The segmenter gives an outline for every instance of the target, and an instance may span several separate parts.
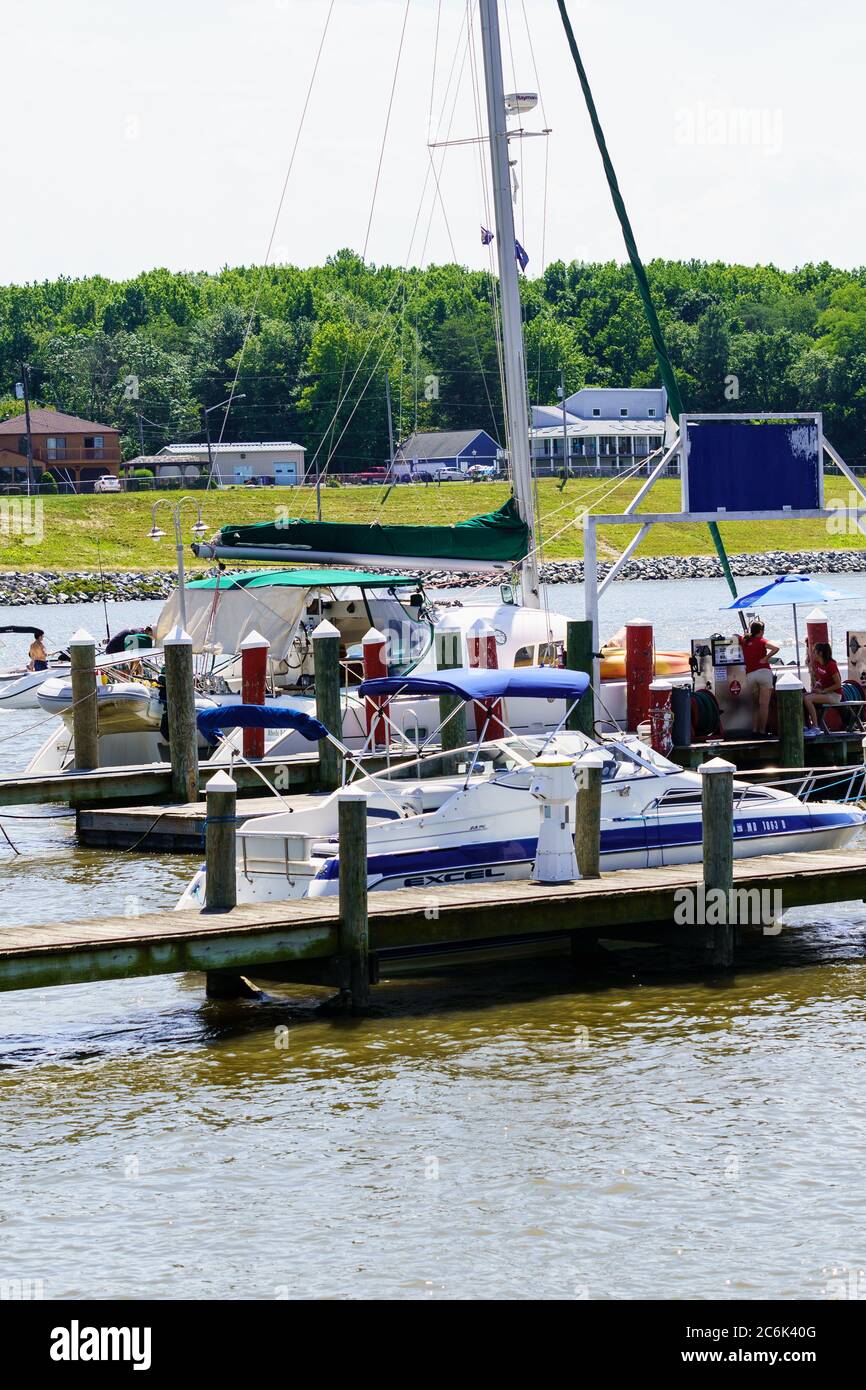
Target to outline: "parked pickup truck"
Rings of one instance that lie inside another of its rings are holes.
[[[363,471],[354,475],[354,479],[359,483],[366,484],[371,484],[384,483],[388,477],[388,471],[384,466]]]

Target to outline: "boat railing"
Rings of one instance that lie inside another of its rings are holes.
[[[242,875],[249,881],[255,876],[270,876],[284,878],[292,884],[298,875],[309,879],[310,873],[308,863],[314,837],[300,834],[277,834],[270,832],[240,831],[237,836],[240,853]],[[268,854],[251,852],[251,847],[258,843],[266,843],[273,852]]]
[[[787,791],[799,800],[831,800],[835,802],[856,801],[866,799],[866,765],[860,764],[842,768],[810,769],[787,776],[737,788],[735,792],[735,807],[741,806],[743,802],[762,788]]]

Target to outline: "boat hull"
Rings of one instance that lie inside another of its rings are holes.
[[[368,861],[368,890],[374,892],[416,888],[432,890],[447,885],[496,883],[530,879],[538,842],[533,838],[454,845],[450,847],[423,846],[396,854],[372,854]],[[834,806],[804,805],[801,814],[743,816],[735,818],[734,857],[739,858],[841,848],[848,844],[863,824],[862,814]],[[700,819],[682,820],[654,833],[637,826],[602,829],[600,863],[602,872],[697,863],[703,858]],[[303,897],[332,896],[339,892],[339,861],[336,855],[311,860],[309,868],[294,864],[287,873],[238,873],[237,894],[238,905]],[[178,903],[178,908],[196,908],[204,905],[206,873],[203,865]]]

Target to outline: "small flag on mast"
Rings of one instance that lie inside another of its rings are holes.
[[[482,245],[487,246],[494,240],[494,233],[488,229],[482,224],[481,227],[481,239]]]
[[[527,266],[529,262],[528,254],[518,241],[515,239],[515,256],[521,270],[525,272]]]

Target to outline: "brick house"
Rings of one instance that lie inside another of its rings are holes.
[[[90,491],[96,479],[107,474],[117,475],[121,460],[120,435],[117,429],[49,409],[35,408],[30,411],[34,482],[44,473],[51,473],[59,484],[73,485],[76,490]],[[27,483],[26,423],[25,414],[0,422],[0,486]]]

